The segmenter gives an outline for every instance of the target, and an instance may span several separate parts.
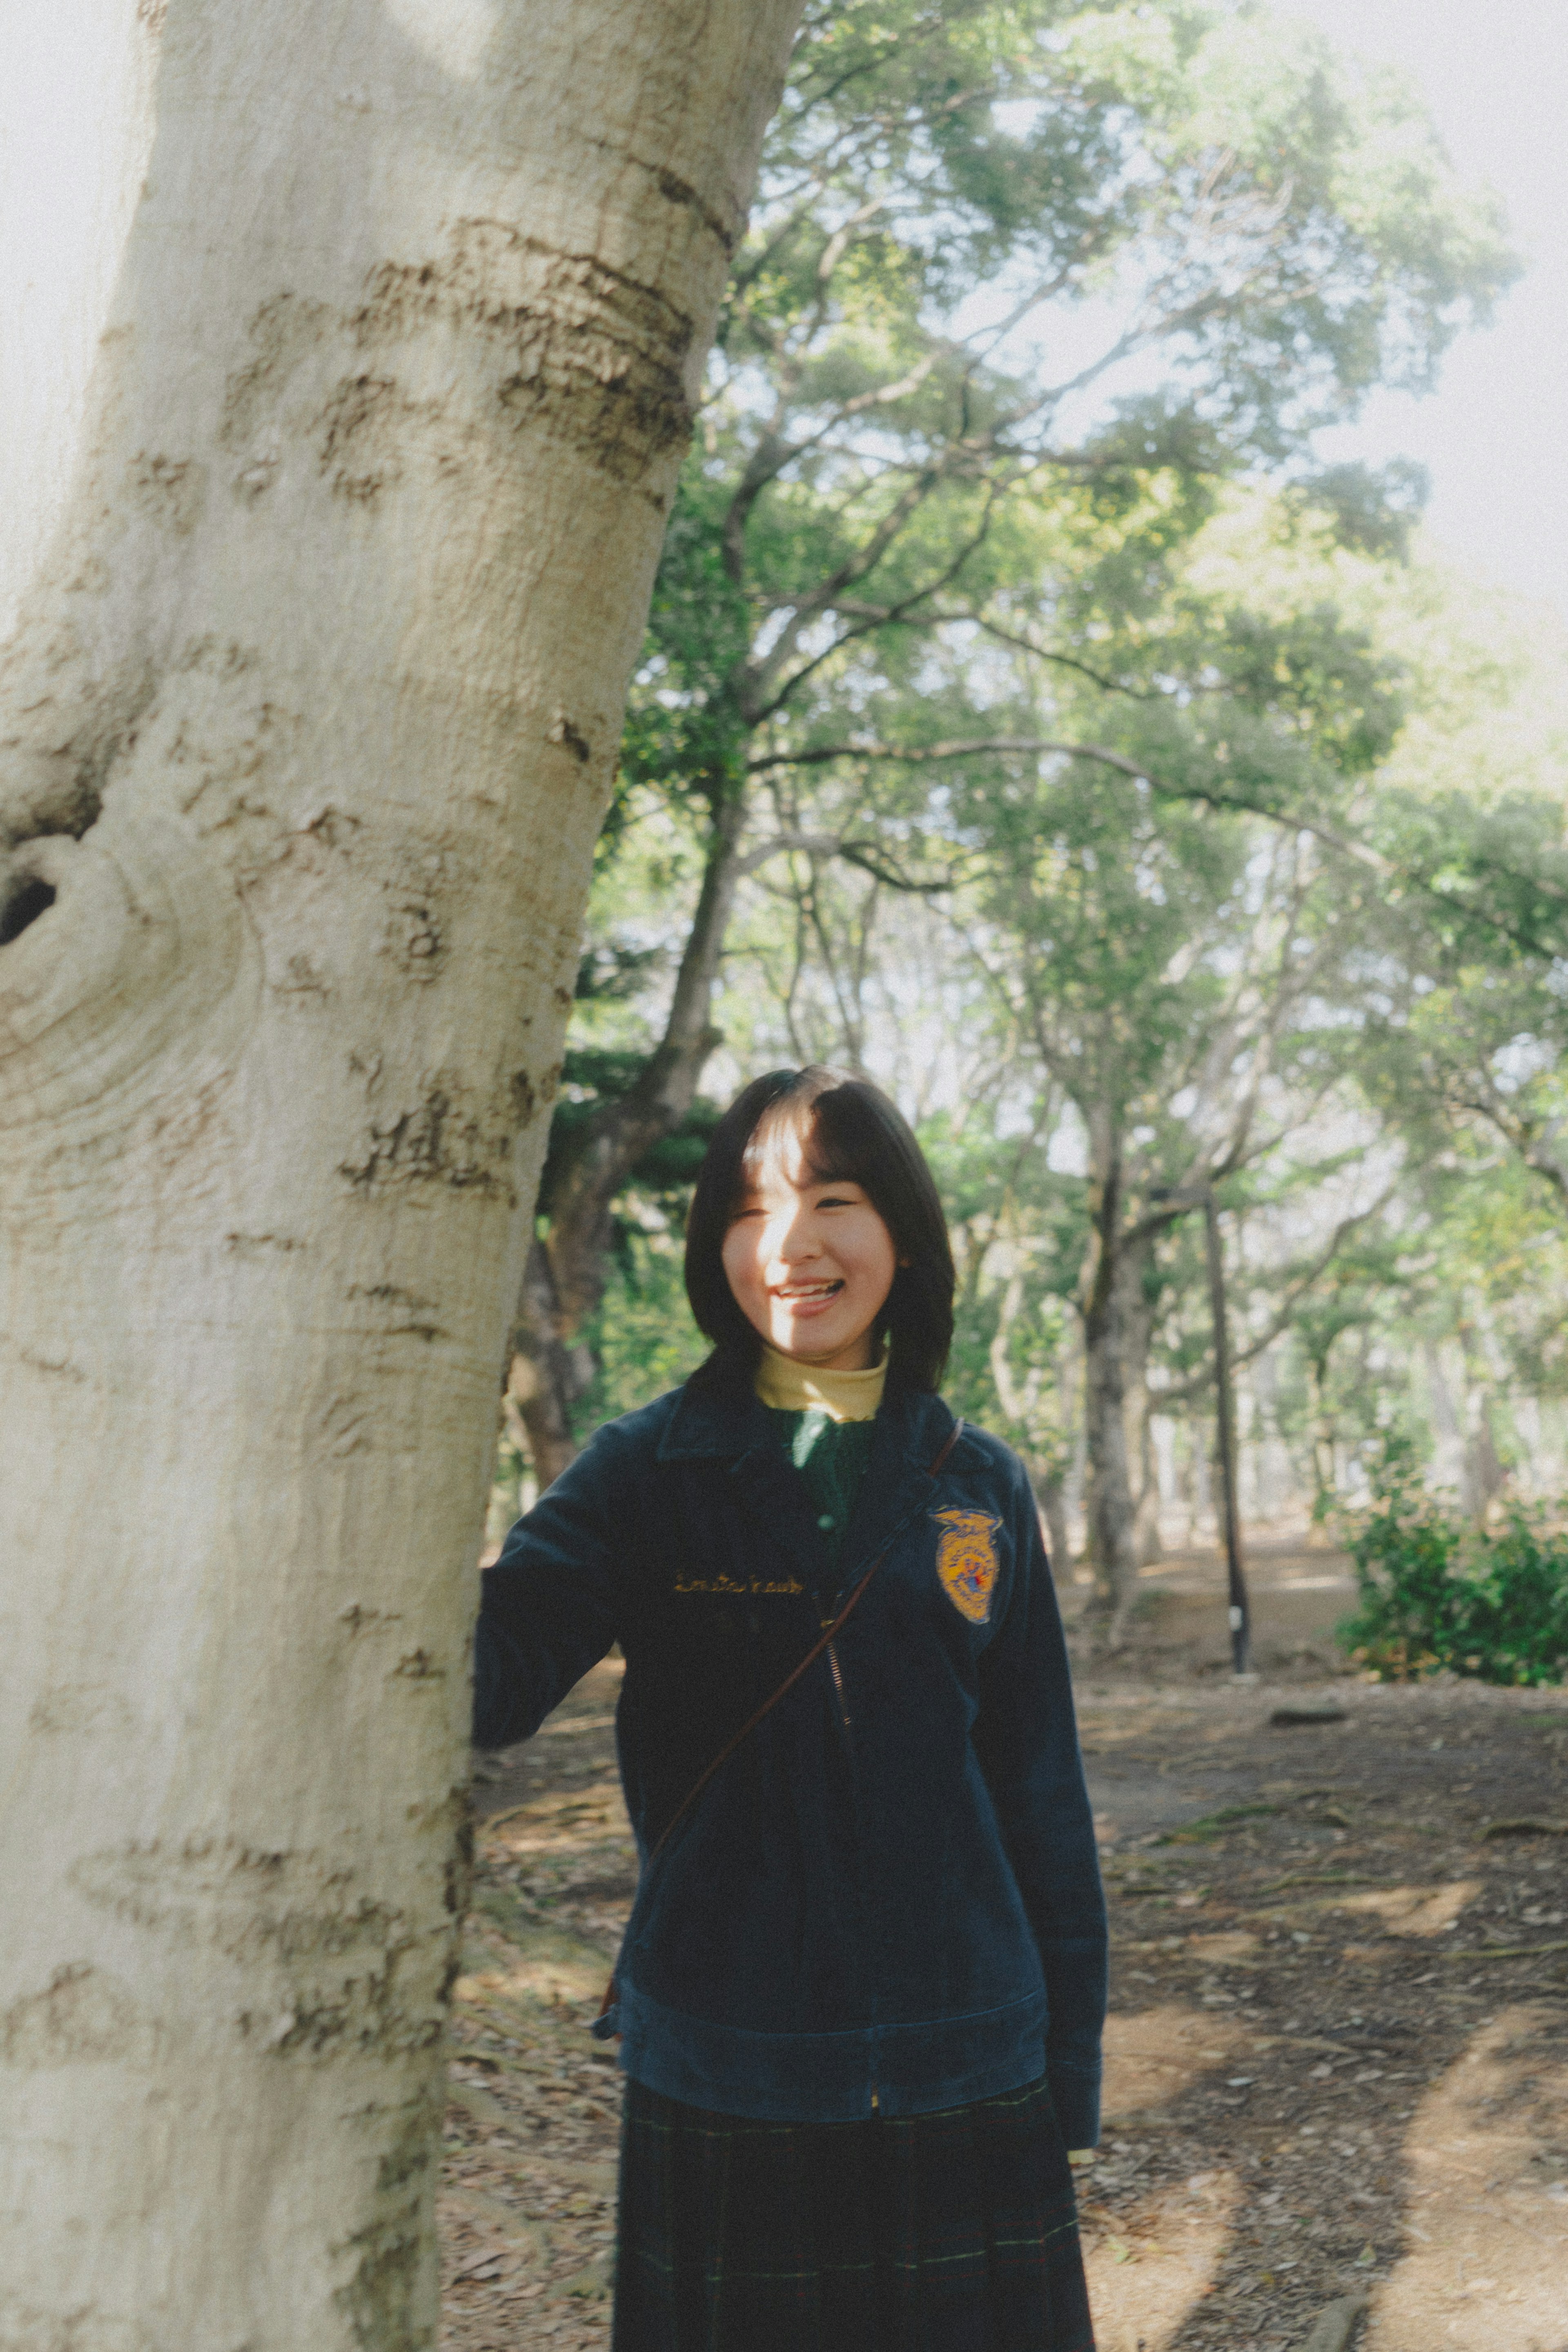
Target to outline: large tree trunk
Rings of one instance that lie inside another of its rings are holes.
[[[30,2345],[201,2352],[410,2352],[435,2342],[431,2179],[444,2000],[460,1906],[468,1626],[498,1370],[570,992],[591,857],[693,397],[799,0],[715,10],[703,0],[65,0],[33,29],[44,87],[8,49],[0,155],[37,154],[40,120],[78,131],[32,251],[8,208],[0,318],[90,319],[90,331],[33,348],[5,520],[14,634],[0,658],[0,1428],[4,1428],[0,2023],[5,2338]]]
[[[642,1156],[678,1127],[693,1105],[705,1064],[720,1039],[710,1020],[719,963],[742,868],[740,844],[745,811],[743,796],[737,791],[716,795],[712,831],[698,903],[683,954],[664,1037],[631,1091],[597,1113],[549,1193],[548,1234],[532,1245],[520,1288],[513,1333],[510,1385],[523,1416],[535,1473],[542,1489],[554,1480],[576,1454],[571,1412],[592,1380],[594,1364],[580,1334],[603,1297],[612,1241],[613,1203]]]

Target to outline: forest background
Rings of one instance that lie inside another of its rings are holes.
[[[1459,1526],[1568,1489],[1568,635],[1550,610],[1469,579],[1422,535],[1419,469],[1322,464],[1315,445],[1381,387],[1430,385],[1451,337],[1485,317],[1517,269],[1499,207],[1457,176],[1410,88],[1256,8],[864,1],[809,15],[726,306],[634,687],[511,1358],[492,1534],[604,1419],[669,1388],[701,1359],[679,1276],[685,1202],[717,1106],[761,1068],[821,1059],[872,1076],[915,1119],[949,1202],[961,1290],[949,1398],[1025,1456],[1060,1558],[1087,1557],[1103,1612],[1124,1618],[1141,1563],[1214,1533],[1212,1356],[1203,1208],[1218,1203],[1229,1279],[1243,1511],[1251,1521],[1325,1515],[1396,1486],[1408,1515],[1445,1490]]]

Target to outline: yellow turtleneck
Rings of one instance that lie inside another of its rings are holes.
[[[782,1354],[765,1342],[754,1381],[757,1394],[765,1406],[790,1412],[821,1409],[836,1423],[874,1420],[882,1399],[886,1373],[886,1359],[866,1370],[835,1370],[810,1367]]]

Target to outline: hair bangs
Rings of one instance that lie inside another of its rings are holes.
[[[811,1073],[821,1082],[800,1084],[775,1097],[762,1110],[740,1154],[737,1199],[761,1185],[768,1175],[780,1175],[792,1181],[800,1177],[812,1183],[862,1182],[867,1155],[863,1147],[858,1150],[843,1119],[832,1117],[835,1090],[830,1075]]]

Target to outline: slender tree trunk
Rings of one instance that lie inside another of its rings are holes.
[[[51,91],[7,62],[0,155],[26,154],[37,122],[88,117],[54,252],[31,250],[9,211],[0,317],[29,318],[52,265],[73,277],[54,310],[91,331],[34,350],[0,584],[16,628],[0,653],[0,1548],[5,1580],[0,1664],[0,2088],[7,2160],[0,2242],[6,2342],[96,2352],[427,2352],[436,2340],[432,2191],[442,2026],[462,1888],[468,1624],[499,1367],[570,992],[590,863],[693,398],[799,0],[538,0],[528,9],[420,0],[68,0]]]
[[[1464,1475],[1465,1432],[1460,1422],[1459,1412],[1439,1348],[1429,1337],[1422,1343],[1432,1422],[1437,1444],[1435,1471],[1438,1483],[1460,1483]]]
[[[1312,1454],[1314,1486],[1314,1520],[1320,1524],[1338,1495],[1336,1433],[1328,1394],[1328,1366],[1326,1359],[1314,1360],[1310,1367],[1312,1397]]]
[[[1083,1318],[1085,1354],[1085,1423],[1089,1465],[1087,1508],[1089,1556],[1095,1577],[1095,1612],[1108,1618],[1111,1641],[1120,1643],[1136,1594],[1137,1561],[1134,1536],[1134,1501],[1127,1444],[1126,1402],[1129,1320],[1138,1278],[1137,1254],[1122,1231],[1122,1178],[1119,1160],[1113,1158],[1108,1174],[1094,1189],[1091,1210],[1096,1241]]]
[[[1071,1569],[1071,1549],[1066,1501],[1064,1471],[1060,1467],[1041,1475],[1036,1482],[1042,1514],[1045,1519],[1051,1568],[1059,1581]]]
[[[513,1333],[510,1385],[518,1401],[541,1489],[557,1477],[577,1453],[570,1415],[593,1378],[593,1361],[579,1335],[603,1297],[612,1234],[612,1207],[640,1158],[680,1124],[695,1100],[704,1065],[720,1039],[711,1022],[714,990],[741,871],[740,843],[746,808],[740,793],[716,791],[716,810],[698,904],[682,958],[664,1037],[637,1082],[625,1097],[598,1112],[545,1203],[549,1233],[532,1247],[521,1286]]]
[[[1158,1474],[1155,1453],[1147,1372],[1154,1322],[1153,1309],[1142,1294],[1142,1276],[1148,1261],[1148,1250],[1139,1250],[1136,1274],[1129,1282],[1130,1296],[1124,1320],[1125,1340],[1124,1381],[1129,1427],[1129,1455],[1137,1465],[1133,1537],[1134,1547],[1140,1566],[1149,1565],[1163,1557]]]

